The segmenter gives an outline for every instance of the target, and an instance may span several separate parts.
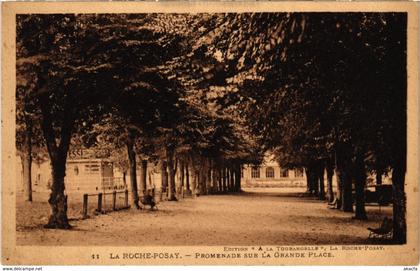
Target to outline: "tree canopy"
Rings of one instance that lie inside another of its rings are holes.
[[[50,201],[53,213],[47,226],[66,228],[68,224],[65,209],[64,182],[67,154],[71,145],[82,144],[118,157],[121,167],[130,168],[131,186],[136,187],[136,156],[166,160],[170,172],[169,193],[174,189],[173,176],[177,166],[175,158],[201,157],[193,160],[204,168],[212,164],[231,165],[234,172],[239,164],[260,164],[266,151],[271,151],[283,167],[305,167],[310,172],[323,172],[325,162],[333,163],[343,184],[343,201],[351,204],[351,182],[356,184],[356,218],[366,218],[362,196],[367,171],[382,172],[392,170],[395,193],[394,202],[394,229],[398,240],[405,240],[404,225],[405,194],[403,189],[405,168],[406,140],[406,15],[397,13],[236,13],[220,14],[34,14],[17,16],[17,148],[24,151],[31,144],[47,150],[52,166],[53,183]],[[120,155],[123,148],[127,148],[127,159]],[[350,202],[346,195],[350,188]],[[30,136],[32,143],[24,140]]]

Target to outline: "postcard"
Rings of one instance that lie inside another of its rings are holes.
[[[419,260],[419,173],[418,6],[415,2],[381,2],[46,2],[5,2],[2,7],[2,265],[391,265],[416,266]]]

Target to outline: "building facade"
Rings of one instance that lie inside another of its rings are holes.
[[[65,187],[67,192],[76,192],[91,193],[112,190],[121,190],[126,188],[122,178],[115,177],[112,163],[104,159],[68,159],[66,166]],[[52,181],[51,174],[51,167],[48,161],[40,164],[36,163],[32,163],[32,188],[33,192],[46,192],[50,191]],[[16,175],[18,176],[17,188],[18,192],[23,190],[23,171],[21,163],[18,162]]]
[[[117,190],[125,190],[129,185],[129,176],[114,166],[112,162],[107,159],[87,158],[68,158],[66,165],[65,187],[66,193],[96,193]],[[50,192],[52,180],[51,175],[51,167],[49,161],[38,164],[34,162],[32,164],[32,192]],[[161,188],[161,177],[160,168],[153,163],[148,163],[146,177],[146,189]],[[17,156],[16,171],[16,190],[22,192],[23,190],[23,170],[21,160]],[[137,168],[137,183],[140,187],[141,170],[140,165]]]
[[[244,165],[242,169],[242,183],[244,187],[306,187],[306,177],[305,170],[302,168],[289,169],[282,167],[275,161],[273,156],[267,155],[264,160],[262,164],[258,166],[250,165]]]

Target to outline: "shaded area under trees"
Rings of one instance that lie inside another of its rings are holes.
[[[355,219],[367,219],[364,194],[367,172],[376,173],[379,182],[384,173],[392,171],[394,240],[399,243],[406,243],[405,201],[406,141],[406,19],[406,13],[232,13],[227,14],[108,14],[18,15],[17,20],[17,147],[23,159],[27,197],[30,201],[30,168],[34,146],[49,155],[52,169],[52,189],[49,201],[52,211],[47,227],[69,229],[64,182],[69,145],[77,143],[110,153],[124,172],[129,172],[133,206],[139,208],[136,173],[137,163],[141,163],[140,197],[145,194],[147,161],[160,161],[162,176],[162,194],[174,201],[181,186],[194,195],[211,193],[240,191],[240,169],[243,164],[260,164],[265,152],[271,151],[284,168],[306,168],[308,192],[331,202],[337,197],[337,208],[352,213],[355,200]],[[334,196],[332,178],[334,171],[337,177],[337,190]]]

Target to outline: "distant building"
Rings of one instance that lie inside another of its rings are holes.
[[[105,159],[68,159],[66,165],[65,188],[67,192],[79,192],[90,193],[100,191],[125,189],[125,185],[123,179],[118,177],[114,177],[113,164]],[[32,190],[35,192],[45,192],[49,191],[52,183],[51,172],[51,167],[48,161],[40,164],[33,163],[32,168]],[[18,174],[20,181],[17,182],[17,190],[20,191],[23,189],[23,173],[20,159],[18,159],[19,162],[17,166]]]
[[[94,193],[118,190],[123,190],[129,187],[129,183],[130,179],[128,173],[124,176],[122,172],[114,166],[112,162],[107,159],[95,158],[68,158],[66,165],[65,188],[66,192],[71,193],[77,192],[82,193]],[[39,163],[32,163],[32,190],[35,192],[49,192],[52,184],[50,161]],[[147,189],[156,188],[160,188],[161,184],[161,176],[160,171],[157,166],[152,163],[148,163],[146,182]],[[23,171],[21,161],[17,156],[16,174],[17,178],[17,191],[23,191]],[[137,184],[140,185],[141,170],[139,165],[137,168]]]
[[[243,187],[307,187],[307,182],[304,168],[300,168],[288,169],[278,164],[272,155],[266,155],[266,156],[262,164],[258,166],[250,165],[244,165],[241,174]],[[372,172],[367,172],[366,187],[372,189],[376,184],[376,174]],[[391,171],[382,176],[382,184],[387,185],[392,184],[391,175]],[[335,171],[332,180],[333,189],[336,189],[337,181],[337,177]],[[327,174],[325,170],[324,173],[325,189],[327,189]]]
[[[264,160],[262,164],[258,166],[251,165],[247,165],[243,166],[241,175],[243,180],[243,186],[256,187],[306,187],[306,177],[304,169],[302,168],[289,169],[282,167],[275,161],[273,156],[267,155]]]
[[[113,163],[105,159],[69,159],[67,165],[65,183],[67,191],[76,191],[91,192],[113,190],[120,190],[125,189],[126,185],[124,182],[123,178],[118,177],[114,177]]]

